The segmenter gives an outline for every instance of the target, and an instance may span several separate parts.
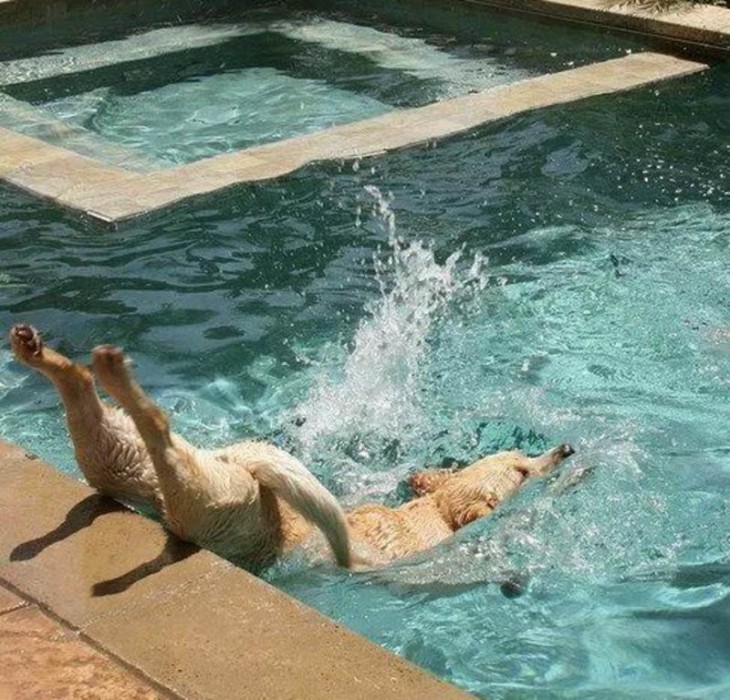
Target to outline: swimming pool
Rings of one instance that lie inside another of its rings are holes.
[[[275,182],[248,186],[173,209],[110,234],[8,190],[0,190],[0,325],[29,321],[44,331],[49,342],[82,359],[97,342],[118,342],[134,357],[141,382],[174,414],[177,428],[195,442],[215,444],[260,434],[292,449],[344,500],[398,502],[409,470],[516,446],[532,451],[568,439],[578,452],[553,480],[533,487],[429,556],[380,574],[351,576],[290,561],[267,574],[277,586],[446,679],[485,697],[724,697],[730,692],[728,618],[730,446],[727,437],[730,360],[730,273],[729,70],[718,66],[704,75],[625,95],[529,114],[429,146],[365,161],[313,166]],[[0,436],[28,447],[69,473],[77,474],[55,394],[45,381],[13,363],[5,346],[0,352]],[[507,576],[521,578],[524,595],[506,599],[498,585]]]

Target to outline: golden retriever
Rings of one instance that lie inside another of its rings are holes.
[[[416,473],[408,480],[418,497],[396,508],[373,504],[359,506],[348,513],[347,517],[351,532],[351,538],[359,556],[375,564],[382,564],[426,550],[449,538],[459,529],[478,519],[490,514],[499,504],[516,491],[529,479],[546,475],[564,459],[575,452],[569,444],[562,444],[533,459],[518,451],[505,451],[486,457],[459,471],[433,470]]]
[[[103,385],[125,410],[107,405],[96,393],[93,376],[89,369],[46,347],[36,329],[26,325],[16,325],[10,331],[11,347],[17,359],[47,376],[57,387],[66,411],[67,421],[79,466],[91,487],[124,502],[153,504],[174,534],[255,570],[271,563],[277,556],[298,545],[309,530],[308,519],[324,533],[339,566],[351,566],[349,532],[343,510],[335,499],[296,458],[266,442],[247,441],[217,450],[200,450],[170,432],[166,416],[142,393],[125,370],[122,353],[106,347],[94,351],[93,368]]]
[[[59,389],[65,408],[78,462],[90,485],[122,500],[146,500],[158,506],[171,532],[254,569],[272,562],[279,555],[312,542],[316,527],[323,532],[339,565],[363,567],[379,566],[429,549],[453,535],[458,529],[488,514],[529,479],[545,475],[574,452],[567,443],[532,459],[517,451],[503,452],[482,459],[460,471],[426,470],[413,475],[409,481],[417,497],[396,509],[373,503],[360,506],[345,514],[332,496],[295,457],[267,443],[248,441],[214,451],[198,449],[170,430],[169,420],[136,383],[120,349],[110,346],[97,347],[92,354],[92,370],[101,384],[124,410],[111,407],[97,396],[91,371],[44,347],[39,334],[29,326],[15,326],[11,332],[11,344],[18,359],[48,376]]]

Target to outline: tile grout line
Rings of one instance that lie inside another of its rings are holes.
[[[0,617],[5,614],[21,610],[35,608],[45,615],[62,628],[73,634],[95,651],[105,657],[112,660],[127,672],[136,678],[141,680],[161,695],[169,700],[184,700],[184,697],[145,673],[143,669],[137,667],[107,648],[92,636],[59,615],[49,606],[41,601],[37,600],[4,578],[0,576],[0,587],[4,588],[22,599],[22,603],[11,609],[0,613]]]

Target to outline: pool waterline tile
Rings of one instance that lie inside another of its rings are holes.
[[[394,111],[387,114],[264,145],[215,156],[185,165],[145,174],[106,164],[0,127],[0,138],[5,146],[0,156],[0,178],[13,185],[97,220],[113,224],[168,206],[185,199],[242,183],[276,178],[311,163],[327,160],[346,160],[371,156],[449,136],[481,125],[517,114],[599,95],[623,91],[698,72],[708,67],[703,63],[652,52],[643,52],[517,82],[419,107]]]

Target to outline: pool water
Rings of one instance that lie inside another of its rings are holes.
[[[132,354],[141,383],[173,414],[176,428],[199,444],[218,445],[250,436],[265,436],[298,454],[343,501],[397,503],[405,497],[404,478],[422,465],[467,462],[494,450],[517,447],[533,452],[569,440],[578,452],[554,477],[526,488],[498,511],[424,556],[373,574],[348,574],[290,559],[266,574],[274,584],[414,662],[482,697],[724,698],[730,696],[730,445],[728,441],[730,370],[730,69],[716,66],[705,74],[648,89],[533,113],[437,143],[373,159],[309,167],[280,180],[232,189],[108,233],[9,190],[0,190],[0,327],[27,321],[42,330],[50,344],[82,360],[96,343],[115,342]],[[5,345],[0,352],[0,434],[78,477],[57,398],[48,382],[13,362]],[[504,581],[519,581],[523,595],[505,597]]]
[[[202,20],[110,25],[90,34],[79,33],[75,26],[61,24],[51,37],[31,32],[0,33],[0,124],[90,154],[103,157],[106,149],[90,147],[95,138],[149,160],[141,168],[158,169],[380,115],[397,108],[417,106],[541,74],[620,55],[641,45],[636,41],[552,24],[548,32],[539,24],[491,13],[459,12],[419,8],[417,25],[398,9],[379,2],[359,10],[341,1],[303,10],[296,4],[257,4],[236,11],[222,7]]]

